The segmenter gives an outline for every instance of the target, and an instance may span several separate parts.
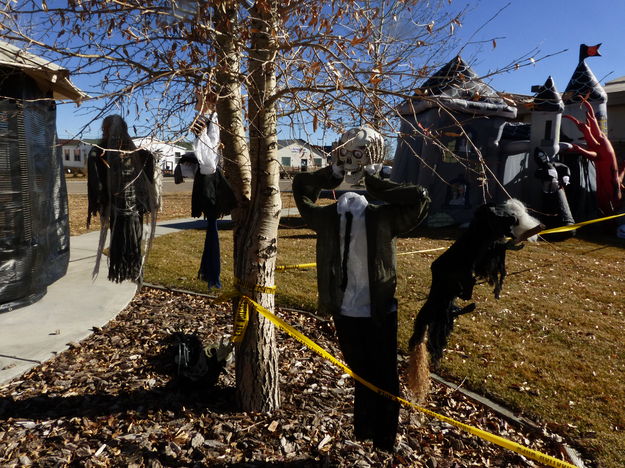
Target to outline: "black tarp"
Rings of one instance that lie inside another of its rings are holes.
[[[69,230],[67,194],[61,158],[56,150],[56,114],[55,101],[42,93],[34,81],[20,71],[9,68],[0,68],[0,312],[4,312],[33,303],[41,298],[46,292],[48,286],[66,274],[69,258]]]

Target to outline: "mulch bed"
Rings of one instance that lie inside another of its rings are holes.
[[[268,413],[242,413],[237,410],[234,395],[234,371],[232,365],[220,378],[216,387],[209,391],[178,385],[167,339],[173,331],[198,333],[208,345],[231,332],[231,315],[228,307],[201,296],[143,288],[129,306],[114,320],[82,342],[69,344],[69,349],[0,388],[0,466],[145,466],[149,467],[216,466],[278,466],[301,467],[334,466],[425,466],[430,468],[484,466],[517,467],[540,466],[533,461],[403,407],[396,453],[375,450],[370,443],[354,440],[351,427],[353,380],[282,332],[278,335],[280,351],[281,409]],[[514,426],[485,407],[444,386],[434,382],[427,408],[549,454],[560,458],[561,439],[545,430],[540,433]],[[337,357],[341,357],[331,324],[298,312],[281,310],[279,315]]]

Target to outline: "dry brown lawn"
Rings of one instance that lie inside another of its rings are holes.
[[[101,226],[97,217],[92,220],[89,229],[86,224],[88,204],[87,195],[72,194],[68,196],[68,201],[71,235],[79,235],[91,231],[98,230]],[[158,220],[164,220],[180,218],[187,218],[191,216],[191,192],[185,193],[164,194],[162,200],[162,208],[158,215]],[[283,193],[282,198],[283,208],[295,208],[295,204],[291,193]]]

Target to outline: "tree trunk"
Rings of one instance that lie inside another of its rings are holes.
[[[281,207],[279,184],[279,166],[276,158],[277,146],[277,117],[272,98],[276,84],[273,52],[276,48],[272,33],[275,29],[275,2],[256,6],[250,12],[253,18],[249,67],[251,80],[248,85],[249,151],[245,142],[242,115],[239,68],[239,52],[235,38],[236,12],[227,9],[215,20],[219,31],[220,61],[217,78],[221,86],[218,112],[223,138],[226,173],[237,193],[239,207],[233,214],[234,226],[234,273],[239,282],[240,292],[273,312],[275,295],[262,292],[256,286],[273,287],[277,242],[277,232]],[[252,310],[246,332],[236,351],[236,365],[237,397],[243,411],[272,411],[280,406],[278,370],[278,355],[275,329],[271,323]]]
[[[253,18],[249,67],[251,78],[249,89],[248,107],[250,126],[250,159],[253,176],[250,208],[243,223],[240,256],[236,262],[236,269],[248,295],[265,308],[274,311],[274,295],[252,290],[255,285],[269,287],[275,284],[274,272],[277,249],[277,233],[281,207],[279,184],[279,167],[277,160],[276,110],[272,100],[276,85],[274,55],[276,48],[274,39],[276,15],[276,2],[256,2],[251,12]],[[275,327],[262,316],[252,312],[245,336],[239,348],[239,354],[236,364],[238,398],[243,409],[255,411],[270,411],[278,408],[280,404],[278,366],[278,355]]]

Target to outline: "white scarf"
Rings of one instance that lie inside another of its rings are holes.
[[[347,285],[345,290],[341,307],[341,315],[353,317],[371,317],[368,263],[368,255],[365,216],[365,212],[368,202],[364,196],[351,192],[342,195],[337,202],[337,211],[340,216],[340,254],[342,260],[344,251],[346,220],[345,213],[349,212],[353,215],[347,264]]]

